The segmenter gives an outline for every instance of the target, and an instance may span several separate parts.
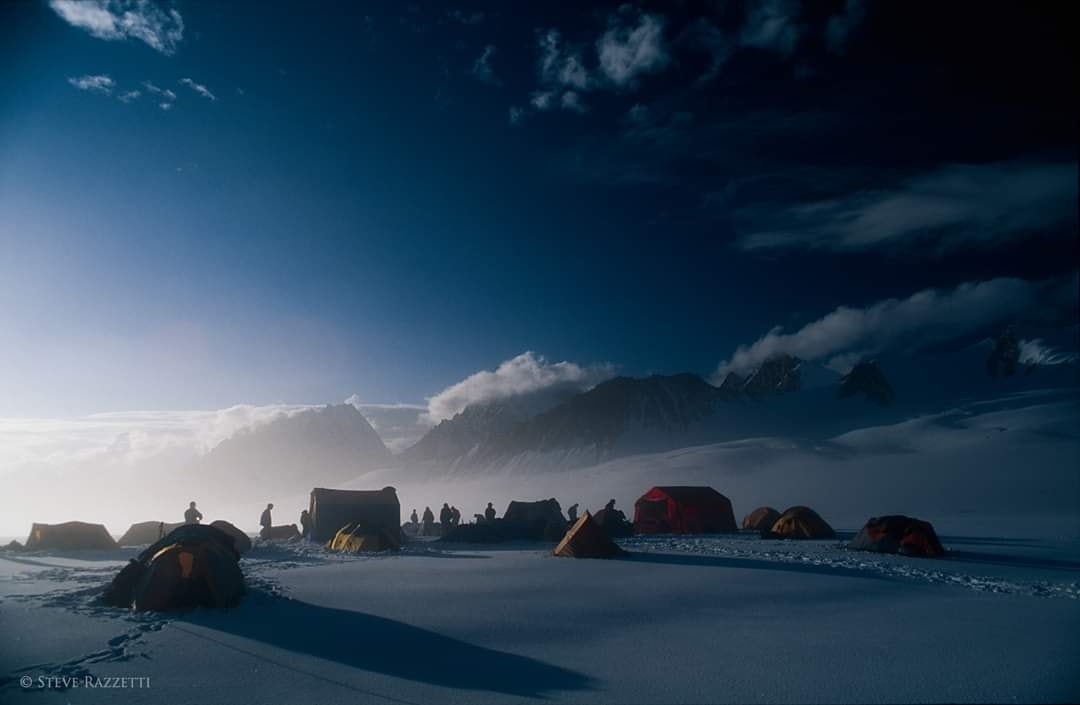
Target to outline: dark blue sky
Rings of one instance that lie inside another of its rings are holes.
[[[4,3],[0,13],[0,319],[6,338],[0,357],[0,413],[61,414],[132,408],[206,408],[237,403],[338,401],[355,392],[370,402],[418,402],[479,369],[489,369],[525,350],[586,364],[611,361],[627,373],[692,371],[707,375],[739,345],[751,343],[778,324],[795,329],[841,306],[868,307],[881,300],[1003,276],[1042,281],[1076,272],[1075,31],[1055,5],[863,3],[602,3],[569,11],[544,4],[266,3],[159,3],[152,5],[103,0],[80,5],[58,1]],[[140,25],[107,24],[126,10],[139,13]]]

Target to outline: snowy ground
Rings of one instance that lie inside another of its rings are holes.
[[[252,590],[238,609],[224,611],[200,610],[161,618],[96,606],[93,598],[133,550],[75,557],[0,555],[0,702],[63,703],[465,703],[549,701],[599,703],[741,702],[1076,701],[1080,696],[1080,541],[943,536],[952,557],[935,561],[846,551],[841,541],[794,543],[740,536],[626,539],[630,557],[613,561],[554,559],[545,544],[491,548],[412,543],[399,555],[348,558],[301,545],[259,545],[242,562]],[[150,678],[121,689],[86,688],[85,677]],[[40,688],[40,677],[76,677],[81,687]]]

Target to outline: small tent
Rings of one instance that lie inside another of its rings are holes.
[[[362,524],[370,533],[383,530],[392,535],[397,535],[400,530],[400,506],[395,488],[386,486],[382,490],[370,491],[316,488],[311,491],[309,511],[311,522],[310,540],[321,542],[326,542],[333,538],[339,530],[349,524]]]
[[[120,546],[133,546],[150,544],[155,542],[184,523],[168,523],[156,521],[145,521],[132,524],[118,541]]]
[[[745,530],[752,530],[764,532],[768,532],[772,527],[780,516],[780,511],[765,505],[754,510],[743,518],[742,527]]]
[[[891,515],[871,518],[849,544],[849,549],[891,553],[921,557],[942,557],[946,552],[930,523],[902,515]]]
[[[181,526],[149,547],[122,569],[105,591],[103,598],[107,604],[143,611],[158,611],[199,607],[228,607],[238,603],[245,591],[244,580],[238,562],[239,558],[230,536],[212,526],[191,524]]]
[[[326,549],[350,553],[371,552],[380,552],[390,550],[397,550],[401,548],[400,537],[400,532],[391,532],[384,529],[372,531],[367,529],[365,525],[358,523],[352,523],[339,530],[327,545]]]
[[[529,502],[523,501],[511,501],[508,506],[503,516],[504,519],[510,521],[556,523],[566,523],[566,519],[562,513],[560,504],[555,498],[545,500]]]
[[[584,512],[567,532],[553,552],[555,556],[578,558],[610,558],[622,554],[623,550],[617,545],[612,540],[593,518],[588,511]]]
[[[737,530],[731,503],[726,497],[710,487],[686,486],[658,486],[651,489],[635,502],[634,531],[639,534],[672,533],[692,534],[733,532]]]
[[[801,539],[824,539],[835,538],[835,533],[831,526],[813,510],[804,506],[796,506],[787,509],[775,522],[769,532],[772,537],[778,538]]]
[[[634,527],[632,523],[627,520],[624,513],[620,510],[615,508],[610,509],[606,508],[597,511],[593,516],[593,520],[609,537],[616,538],[633,536],[634,531]]]
[[[218,529],[228,535],[232,538],[234,547],[239,554],[243,554],[250,550],[252,546],[251,538],[237,527],[229,522],[222,520],[215,520],[209,525]]]
[[[103,525],[74,521],[58,524],[34,523],[26,543],[26,550],[72,550],[91,549],[104,550],[118,548],[117,543]]]
[[[271,526],[268,532],[263,538],[267,540],[289,541],[301,538],[302,536],[296,524]]]

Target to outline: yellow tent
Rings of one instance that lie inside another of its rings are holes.
[[[584,558],[609,558],[622,554],[623,550],[611,540],[605,531],[593,518],[587,510],[567,532],[563,538],[554,550],[554,555],[563,557]]]
[[[350,523],[339,530],[327,544],[326,549],[351,553],[366,552],[379,552],[389,550],[398,550],[401,546],[399,537],[386,530],[369,530],[359,523]]]

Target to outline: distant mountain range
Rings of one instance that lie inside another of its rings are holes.
[[[503,471],[529,472],[580,467],[622,456],[760,436],[823,439],[858,428],[890,423],[981,398],[1019,393],[1033,388],[1078,385],[1077,362],[1037,367],[999,359],[1017,349],[1010,340],[1000,339],[953,352],[921,357],[899,356],[860,361],[846,374],[784,354],[772,356],[744,375],[729,373],[715,386],[696,374],[656,375],[644,378],[616,377],[583,392],[566,389],[546,390],[537,395],[518,395],[472,405],[431,429],[418,442],[394,457],[365,418],[352,405],[330,406],[285,417],[227,439],[198,462],[195,472],[245,490],[257,487],[264,492],[307,491],[313,486],[342,484],[370,470],[395,467],[409,476],[432,477]]]
[[[191,468],[192,476],[226,489],[248,493],[258,492],[265,496],[306,493],[316,486],[334,486],[355,478],[364,472],[393,465],[394,458],[370,423],[354,406],[345,404],[324,407],[278,418],[266,424],[242,431],[219,444]]]

